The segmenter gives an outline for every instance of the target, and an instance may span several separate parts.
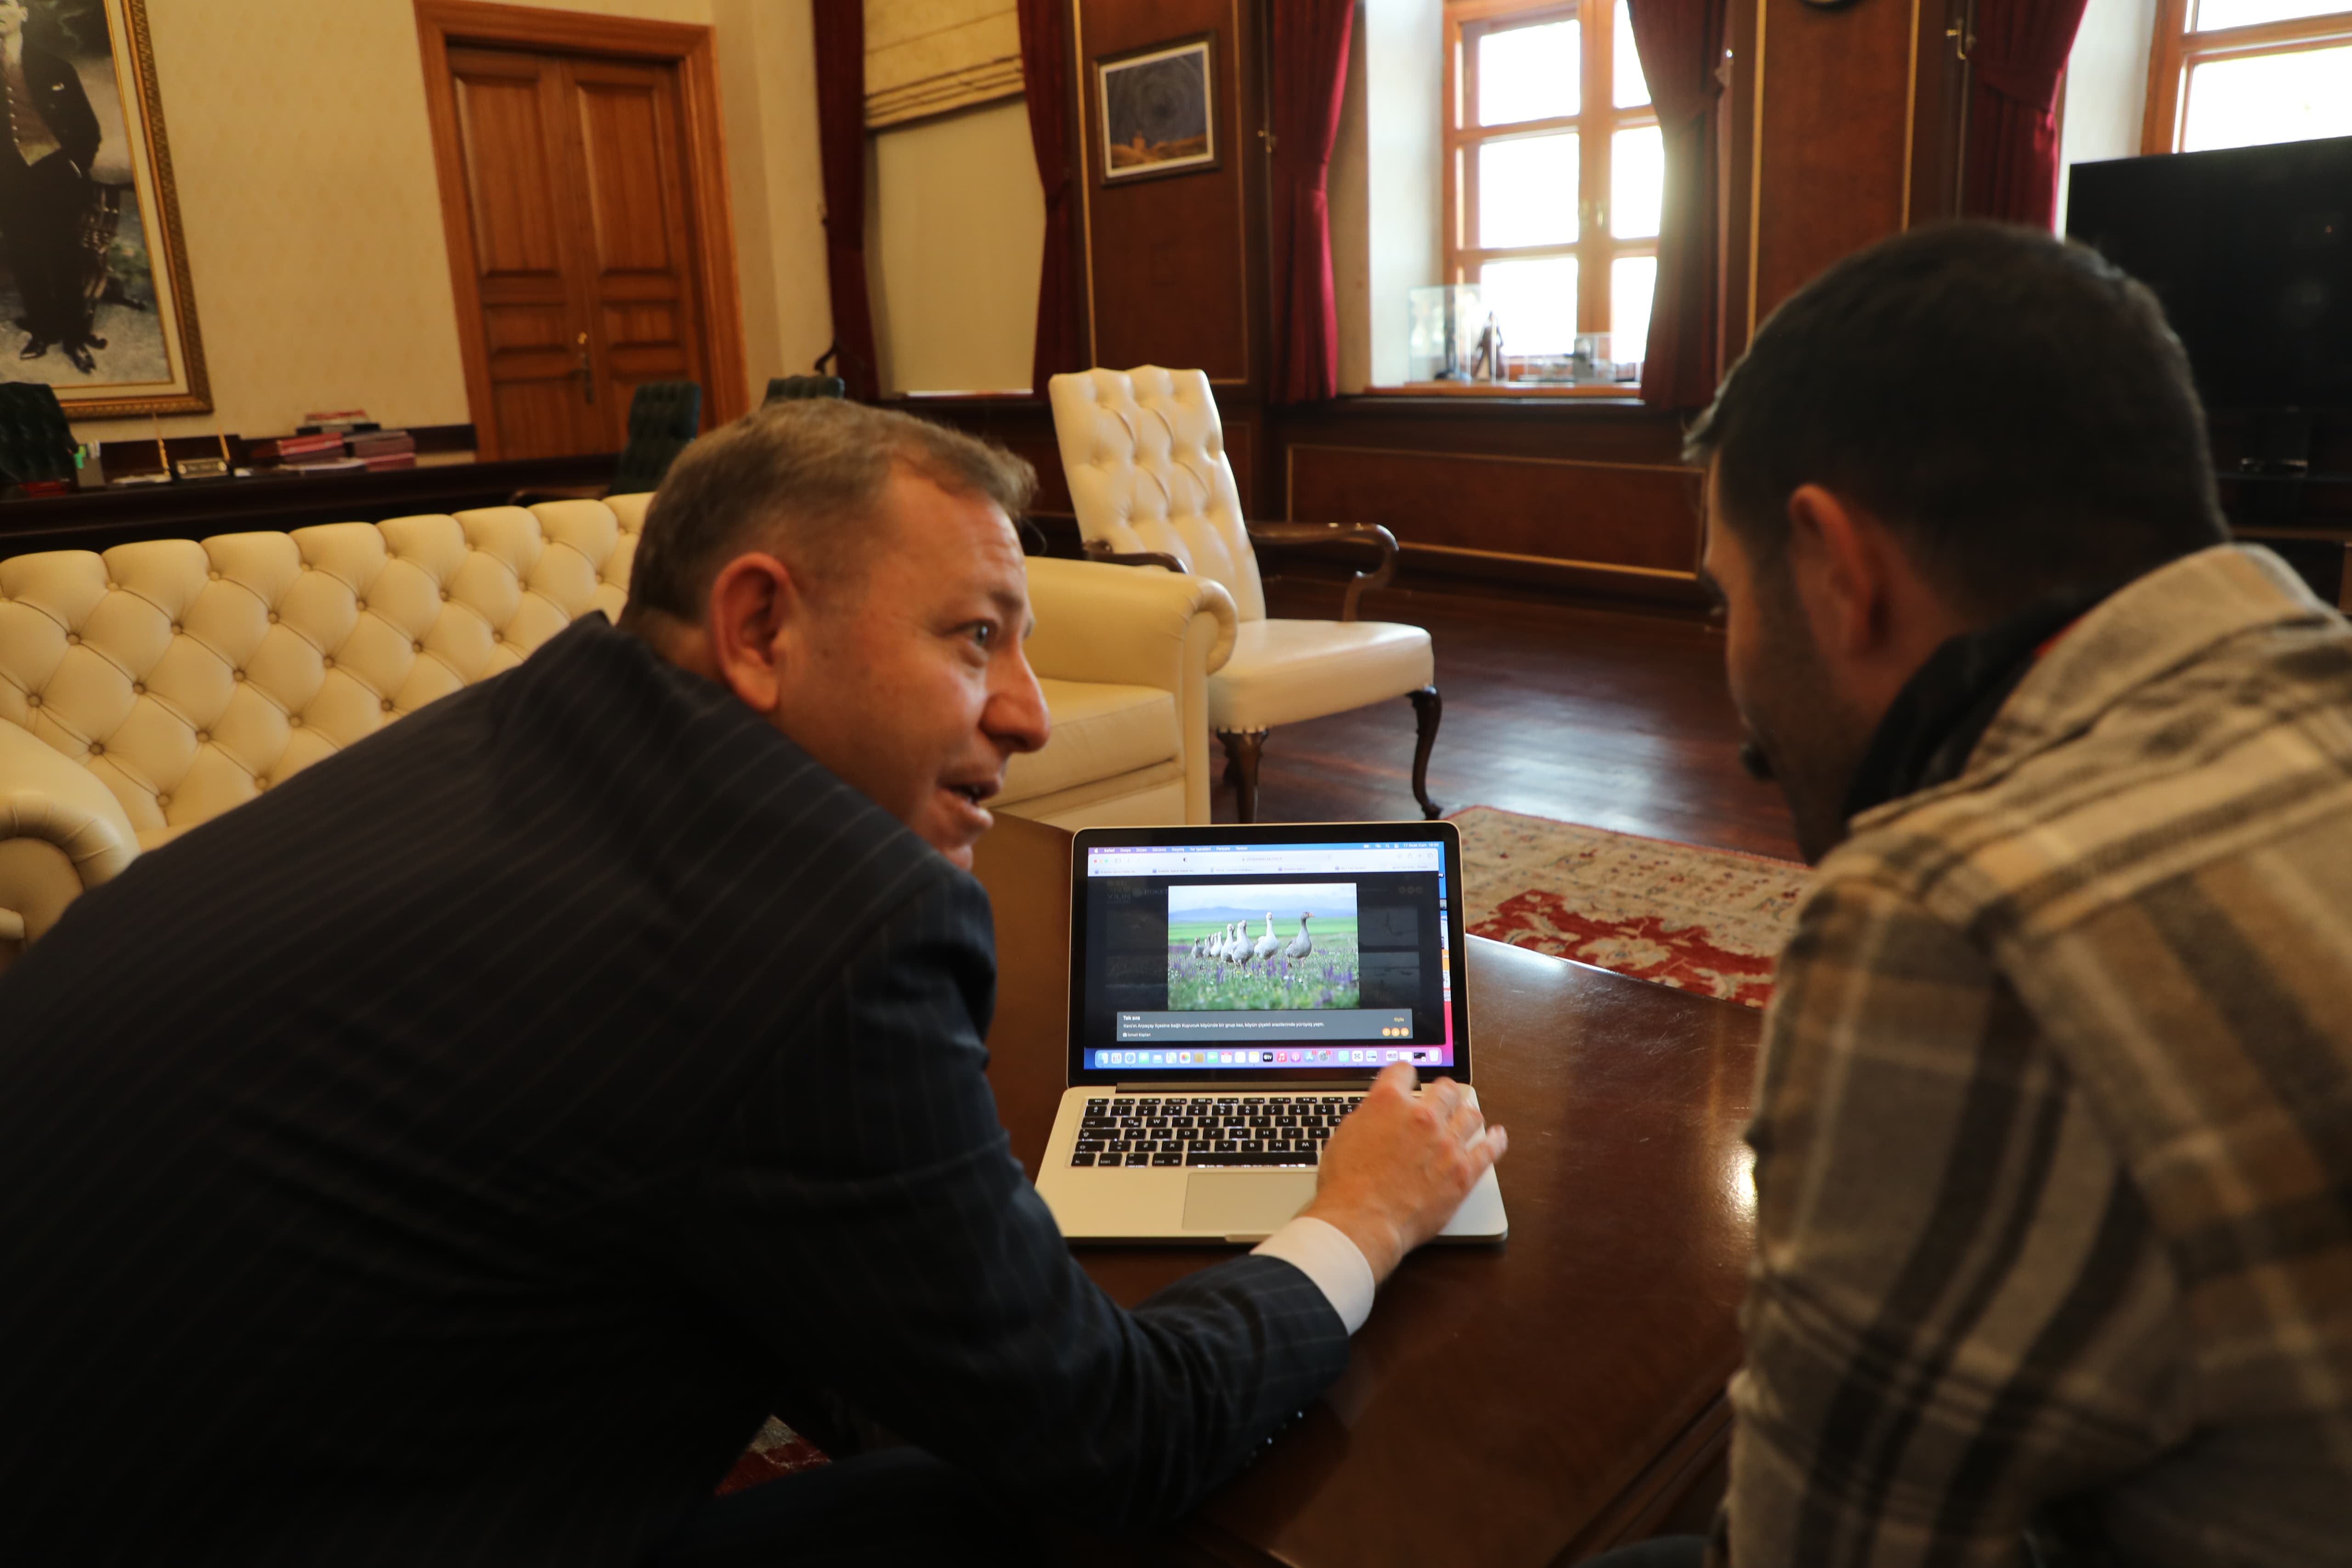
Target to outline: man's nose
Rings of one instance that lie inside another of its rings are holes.
[[[1043,691],[1024,654],[1016,649],[1012,657],[1003,662],[990,700],[982,714],[982,730],[1010,752],[1033,752],[1042,748],[1050,737],[1051,721]]]

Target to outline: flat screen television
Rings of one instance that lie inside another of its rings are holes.
[[[2154,289],[2184,345],[2209,409],[2352,407],[2352,137],[2077,164],[2073,168],[2065,230]]]

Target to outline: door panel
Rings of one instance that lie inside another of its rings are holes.
[[[578,133],[594,268],[588,279],[599,364],[612,390],[605,411],[615,446],[625,439],[628,398],[639,382],[687,378],[709,386],[692,257],[681,115],[674,73],[665,68],[585,58],[572,62],[572,111]]]
[[[628,400],[638,383],[666,378],[709,383],[703,315],[698,300],[683,113],[674,67],[520,49],[451,48],[448,56],[492,407],[485,445],[509,458],[616,450],[625,443]]]
[[[498,451],[509,458],[562,455],[607,449],[603,412],[589,402],[583,342],[586,295],[570,211],[575,200],[561,61],[511,51],[467,49],[450,55]]]

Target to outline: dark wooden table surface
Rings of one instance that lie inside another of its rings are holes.
[[[1487,1116],[1510,1129],[1510,1151],[1499,1172],[1512,1231],[1502,1247],[1423,1248],[1385,1286],[1342,1379],[1249,1470],[1203,1507],[1166,1548],[1178,1560],[1329,1568],[1467,1563],[1513,1568],[1570,1562],[1650,1532],[1719,1455],[1728,1429],[1722,1393],[1740,1354],[1735,1321],[1753,1228],[1744,1126],[1761,1016],[1753,1011],[1474,937],[1467,967],[1476,1084]],[[980,847],[975,869],[994,901],[1000,974],[990,1074],[1013,1147],[1034,1173],[1065,1081],[1068,833],[1003,816]],[[1133,1305],[1181,1275],[1232,1254],[1221,1248],[1088,1247],[1081,1256],[1090,1275],[1116,1300]]]

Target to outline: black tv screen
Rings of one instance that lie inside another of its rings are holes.
[[[2154,289],[2187,350],[2206,405],[2218,410],[2352,405],[2352,137],[2077,164],[2073,168],[2065,230]]]

